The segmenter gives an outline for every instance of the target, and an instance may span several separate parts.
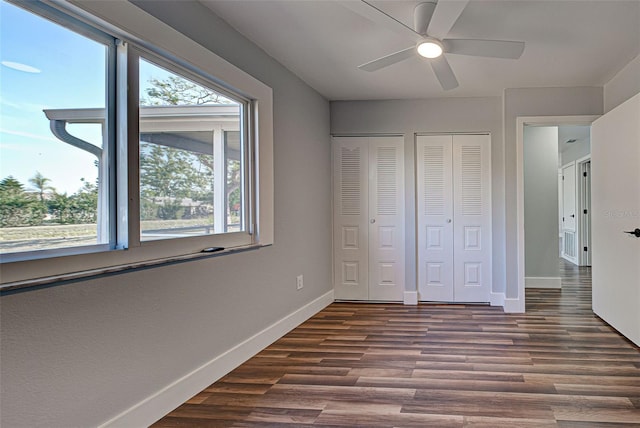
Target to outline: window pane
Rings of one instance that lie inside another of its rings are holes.
[[[0,100],[0,254],[90,245],[109,242],[108,224],[107,153],[105,141],[106,79],[108,46],[95,41],[2,0],[0,4],[0,59],[1,63]]]
[[[140,73],[140,199],[141,241],[244,231],[244,180],[243,145],[240,137],[242,105],[182,76],[141,58],[139,65]]]

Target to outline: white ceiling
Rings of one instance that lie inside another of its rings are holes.
[[[590,143],[590,132],[591,126],[587,125],[564,125],[558,127],[558,148],[560,153],[562,153],[574,146],[584,143]],[[568,140],[577,140],[572,143],[567,143]]]
[[[199,0],[281,63],[330,100],[361,99],[403,99],[456,96],[500,96],[504,88],[575,86],[601,86],[640,52],[640,1],[607,0],[603,1],[523,0],[471,0],[447,37],[452,38],[476,38],[525,41],[526,47],[521,59],[512,60],[452,55],[447,56],[461,86],[451,91],[442,91],[427,61],[416,57],[375,72],[368,72],[357,69],[358,65],[410,46],[413,42],[360,16],[336,0]],[[412,27],[412,12],[418,0],[371,1],[388,14]]]

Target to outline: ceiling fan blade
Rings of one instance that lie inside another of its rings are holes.
[[[409,38],[417,42],[418,40],[422,39],[422,36],[400,21],[397,20],[380,9],[369,3],[363,0],[341,0],[339,3],[359,15],[373,22],[381,27]]]
[[[416,32],[423,35],[427,34],[427,30],[432,18],[436,5],[436,1],[425,1],[418,4],[414,9],[414,28]]]
[[[367,71],[372,72],[399,62],[412,57],[415,55],[415,47],[412,47],[399,51],[358,66],[361,69]]]
[[[445,52],[455,54],[467,55],[485,57],[490,57],[512,59],[519,59],[523,52],[525,47],[525,42],[511,41],[485,40],[459,39],[444,39],[443,43],[445,47]]]
[[[427,31],[429,36],[439,39],[443,39],[449,32],[470,0],[438,0],[429,25]]]
[[[444,55],[437,58],[429,60],[431,64],[433,70],[440,84],[444,90],[450,90],[455,88],[459,86],[458,82],[447,60]]]

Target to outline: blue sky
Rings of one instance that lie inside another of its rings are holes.
[[[106,49],[103,45],[0,0],[0,179],[12,175],[29,188],[28,180],[38,171],[51,180],[51,185],[61,192],[75,193],[82,185],[81,177],[93,183],[97,177],[94,156],[60,141],[51,132],[43,109],[86,108],[105,108]],[[97,124],[71,124],[67,128],[71,134],[98,146],[102,146],[101,126]],[[143,90],[150,77],[165,78],[169,73],[156,67],[141,65],[141,79]],[[17,69],[15,64],[25,65],[37,72],[28,72]]]
[[[64,29],[59,26],[2,1],[0,5],[0,115],[0,177],[11,175],[25,184],[38,171],[52,180],[52,185],[60,191],[72,193],[82,186],[80,177],[93,182],[97,176],[97,169],[94,165],[94,156],[61,142],[52,135],[43,109],[105,107],[105,46]],[[101,147],[100,125],[75,125],[68,128],[71,133]],[[7,66],[7,62],[22,64],[35,68],[40,72],[26,72]]]

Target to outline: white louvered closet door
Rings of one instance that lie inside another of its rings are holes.
[[[334,221],[333,227],[334,257],[334,282],[335,298],[339,300],[364,300],[399,301],[403,299],[404,281],[404,196],[403,137],[335,137],[333,141],[334,175]]]
[[[417,229],[419,290],[421,300],[454,302],[453,281],[453,211],[452,152],[452,136],[419,136],[416,153],[417,165],[416,169],[418,202],[417,207],[418,231]]]
[[[404,199],[403,137],[376,137],[369,139],[369,179],[370,183],[369,200],[369,300],[390,301],[403,301],[404,283]]]
[[[369,191],[368,168],[368,138],[351,137],[347,138],[333,138],[333,173],[334,201],[333,205],[334,215],[333,227],[334,263],[334,291],[336,299],[347,300],[367,300],[369,284],[368,257],[368,197]]]
[[[492,267],[491,187],[490,137],[486,135],[455,135],[453,139],[454,225],[454,302],[489,302],[491,289]]]
[[[417,136],[417,174],[418,271],[419,299],[425,301],[468,302],[489,302],[491,286],[491,252],[490,137],[486,135],[445,135],[441,136]]]

